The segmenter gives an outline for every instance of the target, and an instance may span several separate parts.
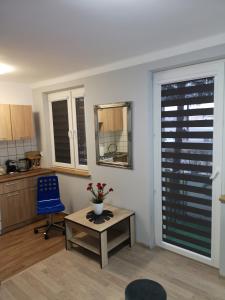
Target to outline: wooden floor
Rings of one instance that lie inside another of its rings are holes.
[[[0,282],[13,275],[42,260],[63,249],[64,249],[64,237],[61,232],[52,231],[48,236],[53,237],[48,240],[44,240],[42,234],[33,234],[33,228],[38,225],[44,224],[45,220],[42,221],[38,222],[13,231],[0,236]],[[64,215],[57,216],[57,220],[62,219]]]
[[[3,282],[0,291],[0,300],[27,300],[31,299],[40,300],[101,300],[124,300],[124,291],[127,284],[131,281],[138,278],[149,278],[159,282],[163,285],[167,292],[168,296],[168,300],[225,300],[225,280],[220,278],[217,270],[207,266],[162,249],[156,248],[151,251],[137,244],[131,249],[127,246],[109,258],[109,265],[103,269],[100,269],[98,261],[75,250],[69,251],[63,250],[46,259],[32,266],[26,270]]]

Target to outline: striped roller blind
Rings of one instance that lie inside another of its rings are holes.
[[[70,152],[70,144],[68,134],[69,126],[68,117],[68,113],[67,100],[61,100],[63,101],[58,101],[52,102],[52,108],[53,126],[54,134],[55,154],[55,158],[56,162],[65,163],[71,163]]]
[[[162,174],[162,219],[163,226],[162,231],[163,237],[163,241],[205,256],[211,257],[211,219],[212,197],[212,182],[210,178],[212,171],[213,130],[214,88],[214,78],[210,77],[161,85],[161,136],[162,144],[161,148]]]
[[[77,129],[78,149],[78,154],[79,164],[83,165],[87,165],[87,157],[86,140],[85,121],[85,112],[84,101],[84,97],[78,97],[80,98],[75,98],[76,104],[76,113],[77,125]]]

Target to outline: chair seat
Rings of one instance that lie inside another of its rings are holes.
[[[61,212],[64,210],[65,210],[65,206],[61,203],[58,204],[53,206],[50,206],[38,207],[37,212],[39,214],[50,214],[54,213]]]

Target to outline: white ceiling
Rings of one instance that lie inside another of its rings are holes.
[[[16,67],[16,72],[1,76],[0,80],[9,80],[29,83],[47,79],[96,67],[147,53],[220,34],[225,32],[225,0],[219,0],[0,0],[0,63],[7,63]]]

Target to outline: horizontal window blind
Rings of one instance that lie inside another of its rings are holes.
[[[55,159],[57,162],[66,163],[71,163],[70,146],[70,144],[68,134],[69,128],[68,117],[68,113],[67,100],[62,100],[60,101],[52,102],[52,107],[53,129],[54,138],[55,150]]]
[[[204,78],[161,85],[161,137],[162,185],[162,225],[163,241],[205,256],[211,257],[211,244],[212,192],[212,182],[210,178],[212,171],[213,139],[214,90],[214,77]]]
[[[78,97],[80,98],[75,98],[76,104],[76,112],[77,126],[77,130],[78,150],[78,156],[79,164],[83,165],[87,165],[87,157],[86,140],[85,121],[85,114],[84,101],[84,97]]]

